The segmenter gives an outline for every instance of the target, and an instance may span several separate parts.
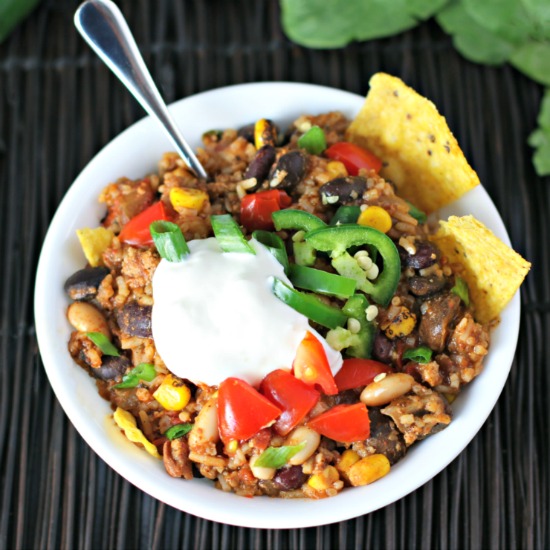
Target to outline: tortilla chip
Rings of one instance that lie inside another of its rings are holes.
[[[468,284],[470,299],[474,306],[476,320],[482,323],[487,323],[497,318],[519,288],[532,265],[505,244],[480,222],[470,215],[462,217],[452,216],[446,221],[440,221],[440,226],[436,234],[431,238],[450,262],[462,264],[464,270],[461,276]]]
[[[376,154],[385,163],[380,175],[396,184],[400,195],[425,212],[430,213],[456,200],[479,183],[479,178],[465,158],[444,117],[439,114],[434,104],[407,86],[398,78],[382,73],[377,73],[370,79],[370,89],[363,107],[348,129],[347,139],[364,147]]]

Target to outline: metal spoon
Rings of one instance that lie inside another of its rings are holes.
[[[201,178],[208,179],[207,173],[180,132],[168,110],[147,68],[125,19],[118,7],[111,0],[87,0],[76,11],[74,20],[76,28],[101,59],[122,82],[149,114],[157,118],[162,125],[181,156],[191,169]]]

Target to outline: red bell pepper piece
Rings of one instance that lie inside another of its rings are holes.
[[[281,410],[246,382],[237,378],[228,378],[220,384],[218,392],[218,419],[220,435],[223,442],[227,444],[232,440],[248,440],[262,429],[272,424],[275,419],[281,414]]]
[[[368,359],[353,358],[344,360],[342,367],[335,376],[335,381],[339,391],[342,391],[368,385],[373,381],[376,376],[382,373],[388,373],[392,372],[391,367],[383,363],[374,360]]]
[[[382,166],[382,161],[371,152],[353,143],[347,142],[337,142],[329,147],[325,152],[326,157],[342,162],[345,166],[349,174],[353,176],[358,174],[360,168],[372,169],[378,173]]]
[[[370,435],[370,421],[367,407],[362,402],[350,405],[345,404],[336,406],[309,421],[306,425],[321,434],[336,441],[350,443],[367,439]]]
[[[146,246],[154,243],[149,228],[152,222],[157,221],[169,221],[170,219],[166,211],[166,207],[162,201],[158,201],[150,206],[134,217],[123,227],[119,235],[119,239],[124,243],[139,246]]]
[[[308,331],[299,346],[293,364],[294,376],[309,385],[319,385],[324,393],[328,395],[334,395],[338,393],[338,388],[336,384],[324,349],[320,341]]]
[[[285,436],[299,423],[318,401],[320,397],[319,392],[312,387],[299,380],[291,374],[284,370],[278,369],[268,374],[261,383],[260,390],[269,400],[275,404],[283,411],[277,420],[273,427],[280,435]]]
[[[292,202],[291,198],[282,190],[273,189],[273,190],[246,195],[241,202],[240,223],[250,231],[261,229],[262,230],[273,230],[274,227],[271,215],[274,212],[290,206]]]

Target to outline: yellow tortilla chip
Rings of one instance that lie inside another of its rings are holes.
[[[396,184],[400,195],[425,212],[430,213],[454,201],[479,183],[479,178],[465,158],[444,117],[439,114],[434,104],[403,83],[399,78],[383,73],[377,73],[370,79],[370,89],[362,109],[348,129],[347,139],[364,147],[376,154],[385,163],[380,175]]]
[[[144,434],[137,426],[136,420],[132,414],[118,407],[117,408],[113,415],[114,420],[118,427],[123,430],[126,437],[132,442],[137,443],[142,445],[148,453],[157,458],[161,458],[155,445],[148,441]]]
[[[461,275],[468,285],[471,300],[475,307],[476,319],[482,323],[487,323],[497,318],[519,288],[532,265],[505,244],[486,227],[472,216],[457,217],[452,215],[447,221],[440,221],[440,227],[432,239],[451,263],[460,263],[465,270]]]

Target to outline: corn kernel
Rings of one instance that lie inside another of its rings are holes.
[[[103,263],[102,254],[110,245],[114,235],[113,231],[110,230],[103,227],[98,227],[93,229],[87,228],[80,229],[76,231],[78,238],[87,261],[91,267],[96,267],[104,264]]]
[[[238,447],[238,441],[236,440],[232,440],[227,444],[226,449],[227,453],[232,454],[233,454],[237,451]]]
[[[328,466],[319,474],[315,474],[310,477],[307,483],[312,488],[319,491],[329,489],[335,482],[339,480],[339,475],[337,469],[333,466]]]
[[[385,330],[386,336],[390,339],[400,338],[408,335],[412,332],[416,324],[416,315],[407,308],[401,305],[400,311],[397,316],[392,319],[389,325]]]
[[[360,486],[369,484],[385,476],[390,471],[390,463],[387,457],[382,454],[374,454],[361,459],[352,465],[347,472],[350,483],[354,486]]]
[[[190,399],[190,392],[189,388],[171,375],[167,375],[161,384],[154,393],[153,396],[164,409],[176,411],[183,409],[188,403]]]
[[[345,166],[342,162],[338,161],[331,161],[327,163],[326,168],[327,171],[330,176],[330,179],[334,179],[340,177],[346,177],[348,174],[347,170]]]
[[[198,189],[188,188],[172,188],[170,191],[170,201],[173,207],[177,210],[183,208],[188,208],[198,210],[200,210],[204,204],[208,199],[207,193]]]
[[[266,119],[260,119],[255,123],[254,134],[254,142],[256,149],[260,149],[261,147],[266,145],[270,145],[274,146],[276,142],[277,138],[276,130],[274,124],[270,121]]]
[[[392,227],[392,221],[390,216],[384,208],[377,206],[368,206],[360,215],[357,222],[359,225],[368,226],[378,230],[386,234]]]
[[[342,454],[338,463],[336,467],[341,472],[346,473],[352,465],[359,461],[360,457],[356,451],[349,449]]]

